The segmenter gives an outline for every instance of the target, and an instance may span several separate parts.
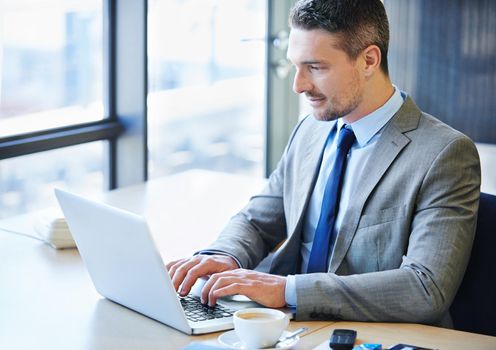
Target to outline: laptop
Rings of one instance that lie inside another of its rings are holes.
[[[224,298],[218,301],[217,306],[213,309],[201,304],[198,296],[191,294],[184,298],[179,296],[175,290],[164,263],[154,243],[145,219],[138,215],[64,191],[56,189],[55,193],[63,213],[81,256],[97,291],[106,298],[187,334],[203,334],[233,328],[232,314],[237,310],[249,307],[261,307],[257,303],[250,301],[235,301],[236,298]],[[284,310],[291,319],[291,309]]]

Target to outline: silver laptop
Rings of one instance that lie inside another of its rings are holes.
[[[101,295],[115,302],[188,334],[201,334],[233,328],[232,312],[241,308],[261,306],[253,302],[237,302],[229,299],[219,300],[218,304],[213,310],[200,304],[199,298],[190,294],[187,298],[178,297],[161,257],[154,243],[147,224],[144,218],[129,212],[81,197],[77,195],[56,189],[55,193],[71,232],[96,289]],[[288,315],[292,317],[288,308]]]

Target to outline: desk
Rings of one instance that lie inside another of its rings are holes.
[[[0,231],[0,349],[79,349],[83,350],[116,349],[158,349],[162,350],[179,349],[193,341],[217,345],[218,333],[190,337],[160,323],[104,299],[95,291],[77,250],[56,250],[38,241]],[[201,171],[192,171],[110,192],[102,196],[102,201],[145,216],[165,261],[184,256],[204,247],[215,238],[230,217],[242,207],[251,195],[259,191],[265,180]],[[421,345],[434,344],[442,349],[496,349],[496,338],[418,325],[408,325],[332,322],[291,322],[290,329],[305,326],[310,328],[294,349],[327,349],[327,340],[333,328],[353,328],[358,330],[360,341],[379,342],[389,345],[395,342],[410,342]],[[36,215],[30,214],[0,221],[1,228],[32,234]],[[185,235],[190,239],[184,244]]]
[[[83,350],[114,349],[158,349],[162,350],[179,349],[193,341],[199,341],[217,345],[216,339],[220,333],[190,337],[160,323],[104,299],[96,292],[76,249],[56,250],[41,242],[0,230],[0,349],[79,349]],[[152,233],[165,261],[189,255],[196,250],[203,248],[214,239],[231,216],[241,209],[252,194],[259,192],[265,180],[203,171],[192,171],[109,192],[102,196],[102,201],[145,216],[150,224]],[[33,227],[37,214],[29,214],[0,221],[1,228],[35,235]],[[330,324],[330,322],[298,322],[291,325],[291,330],[303,326],[310,327],[310,334]],[[303,337],[298,349],[307,349],[318,345],[319,341],[314,338],[309,342],[305,342]]]
[[[380,343],[384,346],[387,347],[400,343],[429,347],[434,349],[447,350],[496,350],[496,337],[464,332],[441,328],[417,324],[385,323],[341,322],[336,322],[313,333],[308,337],[313,339],[305,339],[309,342],[328,338],[334,329],[340,328],[356,330],[358,334],[356,344],[367,343]],[[329,350],[328,341],[324,341],[315,350]]]

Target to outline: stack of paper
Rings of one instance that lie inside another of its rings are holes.
[[[64,218],[51,215],[47,215],[45,216],[41,216],[35,226],[35,230],[40,237],[47,243],[53,247],[57,249],[71,248],[75,248],[76,246],[75,242],[71,234],[67,224]]]

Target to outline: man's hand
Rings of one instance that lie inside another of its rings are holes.
[[[235,260],[232,257],[224,255],[199,255],[174,261],[167,264],[166,267],[172,280],[174,287],[179,293],[182,296],[186,296],[190,291],[197,279],[204,276],[208,276],[213,274],[235,269],[239,267]],[[181,285],[181,291],[178,290]]]
[[[203,287],[201,299],[203,303],[208,302],[211,307],[216,304],[217,298],[230,295],[241,294],[246,296],[262,305],[275,308],[286,306],[285,297],[286,277],[264,273],[243,269],[237,269],[213,274]]]

